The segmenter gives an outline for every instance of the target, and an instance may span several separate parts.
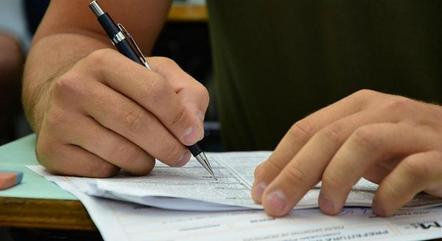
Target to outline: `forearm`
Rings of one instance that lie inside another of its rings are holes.
[[[64,1],[60,0],[52,1],[34,38],[34,42],[26,63],[24,77],[22,98],[27,117],[33,129],[38,133],[40,123],[45,112],[45,100],[50,96],[46,94],[50,89],[52,81],[70,69],[73,65],[96,49],[112,47],[109,40],[104,34],[102,29],[88,8],[89,0]],[[170,5],[170,1],[142,0],[121,1],[117,0],[108,0],[102,4],[115,18],[123,23],[135,38],[139,39],[140,48],[146,53],[150,51],[165,19]]]
[[[101,48],[112,47],[104,36],[92,34],[74,33],[62,33],[50,35],[41,39],[35,43],[30,52],[26,62],[23,80],[23,87],[22,98],[25,112],[28,120],[34,131],[38,133],[39,129],[39,125],[44,115],[44,108],[48,97],[47,93],[51,87],[52,81],[67,71],[77,62],[95,50]]]

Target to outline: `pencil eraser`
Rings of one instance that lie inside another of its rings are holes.
[[[3,190],[14,186],[18,184],[22,181],[23,176],[23,172],[17,171],[0,171],[0,190]]]

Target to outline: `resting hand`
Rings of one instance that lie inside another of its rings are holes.
[[[332,215],[340,212],[353,185],[362,177],[379,184],[372,204],[376,214],[383,216],[391,215],[418,193],[423,191],[435,196],[442,197],[442,106],[424,103],[402,97],[366,90],[362,90],[316,112],[293,125],[267,160],[257,167],[252,195],[255,201],[263,205],[267,213],[273,216],[282,216],[288,213],[313,186],[322,180],[322,186],[318,202],[322,211]]]

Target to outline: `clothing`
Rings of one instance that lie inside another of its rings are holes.
[[[276,1],[256,0],[208,0],[210,32],[213,53],[216,88],[216,95],[222,130],[222,137],[227,150],[273,149],[293,123],[310,113],[334,102],[360,89],[367,88],[384,92],[398,94],[425,101],[438,102],[442,100],[441,82],[442,78],[442,1],[414,0],[280,0]]]

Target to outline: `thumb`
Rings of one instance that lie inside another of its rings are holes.
[[[200,124],[200,141],[204,136],[204,119],[205,115],[209,102],[209,95],[207,90],[204,86],[199,83],[197,83],[190,87],[181,89],[177,92],[183,103],[190,113],[195,113],[195,116]]]

